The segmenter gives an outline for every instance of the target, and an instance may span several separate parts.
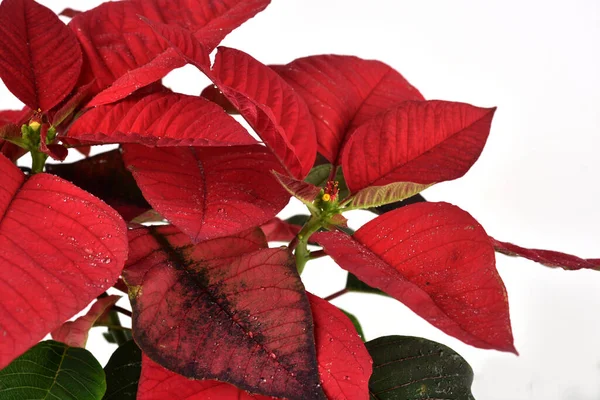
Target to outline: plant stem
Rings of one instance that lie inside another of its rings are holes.
[[[34,174],[43,172],[46,160],[48,156],[48,155],[45,154],[36,150],[32,150],[31,152],[32,162],[31,174]]]
[[[301,274],[306,264],[310,259],[310,252],[307,247],[309,237],[316,232],[322,227],[322,221],[317,217],[313,215],[307,222],[290,245],[297,243],[295,247],[295,256],[298,273]]]
[[[345,288],[328,296],[324,298],[324,300],[329,301],[341,296],[346,293],[348,293],[348,289]]]
[[[311,260],[323,257],[328,255],[327,254],[324,250],[318,250],[310,253],[310,258]]]
[[[115,305],[111,308],[115,311],[131,318],[132,316],[132,312],[123,308]]]

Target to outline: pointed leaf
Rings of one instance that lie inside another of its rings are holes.
[[[357,317],[355,315],[348,312],[342,309],[340,309],[352,323],[357,333],[361,338],[361,339],[364,343],[365,339],[365,336],[359,321]]]
[[[427,184],[416,184],[409,182],[397,182],[381,186],[372,186],[364,188],[350,198],[346,209],[362,209],[376,207],[404,200],[414,196],[431,185]]]
[[[86,59],[81,80],[84,84],[96,78],[96,93],[111,85],[114,85],[94,101],[96,105],[117,101],[132,93],[136,90],[160,79],[173,69],[183,66],[185,62],[159,37],[139,17],[186,29],[192,32],[197,39],[206,46],[207,55],[232,30],[262,10],[269,4],[269,0],[253,0],[249,1],[231,0],[174,0],[166,2],[159,0],[134,0],[123,2],[108,2],[74,17],[69,25],[76,34],[81,43]]]
[[[3,177],[0,195],[0,301],[4,314],[0,322],[0,369],[85,307],[115,282],[120,274],[127,254],[126,226],[116,212],[92,195],[57,177],[48,174],[40,173],[26,179],[20,170],[4,157],[0,155],[0,172]]]
[[[100,400],[106,389],[105,377],[101,366],[91,353],[85,349],[70,347],[64,344],[53,341],[45,341],[40,343],[15,360],[7,367],[0,371],[0,399],[47,399],[51,398],[65,400]]]
[[[211,84],[201,91],[201,96],[220,106],[229,114],[239,114],[239,112],[215,85]]]
[[[259,229],[235,236],[208,240],[193,247],[186,236],[172,227],[163,227],[141,228],[130,231],[130,256],[124,277],[130,289],[133,311],[133,330],[135,339],[146,355],[167,368],[182,375],[199,379],[217,379],[260,394],[283,397],[293,400],[325,399],[319,386],[310,307],[293,260],[286,249],[265,249],[265,239]]]
[[[372,361],[360,337],[357,333],[352,322],[341,310],[322,299],[309,293],[308,295],[313,315],[315,330],[315,338],[321,383],[328,399],[351,400],[369,400],[368,384],[372,371]]]
[[[397,182],[412,182],[422,184],[428,184],[455,179],[464,175],[478,158],[486,142],[495,108],[489,109],[479,108],[466,104],[441,101],[428,101],[426,102],[407,102],[372,119],[357,128],[344,146],[342,157],[342,165],[347,178],[348,188],[354,193],[369,186],[382,186]]]
[[[45,169],[49,173],[54,174],[71,182],[103,200],[121,214],[127,222],[151,208],[144,198],[131,174],[124,166],[120,150],[113,150],[108,152],[99,154],[73,163],[47,164]]]
[[[584,259],[571,255],[550,250],[528,249],[506,242],[502,242],[490,237],[490,239],[496,251],[509,256],[523,257],[530,260],[537,262],[545,266],[555,268],[562,268],[566,270],[593,269],[600,270],[600,259]]]
[[[423,338],[400,336],[385,336],[366,343],[367,348],[373,358],[373,373],[370,383],[371,400],[395,400],[399,399],[424,400],[438,399],[451,400],[474,400],[471,390],[471,386],[473,379],[473,371],[467,362],[458,354],[446,346]]]
[[[118,103],[95,107],[76,120],[67,133],[67,138],[89,143],[137,143],[152,146],[191,146],[240,145],[257,143],[246,130],[220,107],[201,97],[184,95],[165,91],[153,94],[130,97]]]
[[[187,148],[180,147],[174,148],[152,149],[137,145],[124,145],[124,159],[141,189],[144,196],[156,211],[191,237],[194,242],[222,236],[227,236],[263,224],[275,216],[289,202],[289,196],[280,186],[269,171],[280,167],[267,148],[258,145],[254,146]],[[158,171],[156,165],[162,166]]]
[[[142,352],[132,339],[118,348],[112,355],[104,369],[106,376],[106,380],[107,390],[102,400],[136,400],[142,365]]]
[[[301,230],[301,226],[291,224],[276,217],[261,226],[261,229],[265,235],[268,241],[279,241],[288,242],[292,240]]]
[[[363,282],[354,275],[352,273],[348,273],[345,289],[350,292],[369,293],[382,295],[387,297],[387,294],[378,289],[372,287]]]
[[[318,196],[322,189],[311,184],[279,173],[273,170],[273,174],[281,186],[290,194],[298,199],[310,208],[313,208],[313,202]]]
[[[494,250],[483,228],[467,213],[456,207],[446,203],[418,203],[385,214],[364,225],[351,237],[340,232],[329,232],[317,233],[313,237],[338,264],[367,284],[381,290],[402,302],[423,318],[446,333],[476,347],[515,352],[511,330],[507,297],[504,285],[495,267]]]
[[[339,154],[349,134],[355,128],[381,112],[408,100],[424,100],[421,94],[413,87],[397,72],[390,67],[378,61],[361,59],[353,56],[317,55],[298,59],[284,66],[272,66],[302,97],[308,105],[314,121],[317,133],[318,151],[333,164],[339,165]]]
[[[0,76],[9,90],[26,105],[33,109],[49,110],[66,97],[76,84],[82,66],[82,54],[75,36],[52,11],[32,0],[3,0],[0,6]]]
[[[111,295],[97,300],[86,314],[73,321],[66,322],[57,329],[52,332],[52,338],[57,341],[64,343],[68,346],[73,347],[85,347],[87,342],[89,331],[100,317],[116,303],[122,296]]]

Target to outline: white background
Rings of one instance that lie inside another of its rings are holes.
[[[384,61],[399,71],[429,99],[461,101],[484,107],[498,106],[490,137],[480,159],[464,178],[428,189],[424,194],[427,199],[448,201],[472,213],[493,237],[525,246],[558,250],[590,258],[600,258],[600,213],[598,206],[600,187],[600,5],[597,0],[561,1],[371,0],[274,0],[269,8],[225,39],[224,45],[240,48],[264,63],[285,63],[302,56],[325,53],[350,54]],[[600,392],[600,272],[552,270],[534,263],[499,255],[497,263],[509,294],[515,342],[520,356],[472,348],[442,334],[393,300],[365,294],[350,294],[335,300],[335,304],[355,314],[361,320],[367,339],[393,334],[422,336],[447,344],[463,355],[475,369],[474,396],[479,400],[599,400]],[[308,289],[324,297],[344,287],[344,273],[332,264],[320,262],[308,265],[303,277]],[[207,81],[189,67],[170,75],[167,83],[186,93],[197,94]],[[89,348],[105,363],[113,349],[103,345],[99,330],[93,331]],[[56,11],[68,6],[86,10],[99,1],[40,1]],[[3,88],[0,92],[0,108],[19,108],[19,102]],[[357,211],[352,218],[354,228],[373,216]],[[297,211],[287,209],[286,216]]]

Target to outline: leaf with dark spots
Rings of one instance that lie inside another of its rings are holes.
[[[395,400],[400,399],[423,400],[439,399],[448,400],[475,400],[470,390],[473,379],[473,371],[467,362],[453,350],[446,346],[423,338],[402,336],[385,336],[365,343],[373,359],[373,374],[369,384],[369,388],[372,400]]]
[[[291,400],[326,400],[319,384],[312,320],[309,303],[291,255],[284,248],[270,249],[264,248],[266,241],[260,229],[238,235],[210,240],[193,245],[186,235],[169,226],[147,228],[141,227],[130,231],[130,255],[124,277],[129,287],[133,310],[133,326],[134,338],[146,355],[163,366],[182,375],[199,379],[217,379],[260,394],[287,398]]]
[[[490,239],[496,251],[509,256],[522,257],[539,263],[545,266],[553,268],[561,268],[567,270],[592,269],[600,270],[600,259],[584,259],[568,254],[550,250],[528,249],[506,242],[502,242],[490,237]]]
[[[317,55],[298,59],[286,65],[271,67],[294,88],[307,103],[316,127],[318,151],[333,164],[340,165],[339,155],[344,144],[354,129],[376,115],[407,100],[424,100],[421,94],[397,72],[389,66],[378,61],[366,60],[351,56],[327,55]]]
[[[118,348],[112,355],[104,369],[106,377],[106,383],[107,387],[106,392],[102,400],[136,400],[142,365],[142,352],[132,339]]]
[[[289,195],[277,182],[269,171],[280,168],[279,163],[264,146],[200,147],[149,148],[138,145],[124,145],[124,159],[127,166],[132,172],[144,196],[156,211],[191,237],[196,242],[222,236],[228,236],[262,224],[273,218],[289,202]]]
[[[121,214],[124,219],[128,221],[150,209],[150,205],[145,200],[130,172],[125,167],[119,150],[112,150],[74,163],[46,164],[46,171],[69,181],[103,200]]]
[[[76,38],[68,28],[50,9],[31,0],[3,0],[0,6],[0,76],[7,87],[16,97],[32,109],[49,110],[65,98],[76,84],[82,66],[82,53]]]
[[[89,330],[93,327],[97,320],[119,300],[121,296],[112,295],[96,300],[87,313],[73,321],[68,321],[52,332],[52,338],[57,341],[64,343],[71,347],[85,347],[88,338]]]
[[[372,371],[372,360],[366,349],[351,320],[340,310],[328,302],[309,293],[308,297],[310,302],[314,322],[315,338],[321,383],[328,399],[351,400],[369,400],[368,384]]]
[[[220,107],[203,98],[174,93],[162,90],[157,93],[135,95],[117,103],[95,107],[78,118],[67,132],[65,139],[75,139],[80,142],[95,143],[136,143],[151,146],[207,146],[246,145],[257,143],[244,128]]]
[[[389,212],[367,223],[351,236],[336,231],[317,233],[313,237],[338,264],[372,287],[379,289],[400,301],[426,320],[446,333],[476,347],[515,352],[510,322],[507,292],[495,266],[495,253],[486,233],[476,220],[463,210],[446,203],[418,203]]]
[[[120,216],[102,201],[68,182],[52,175],[40,173],[26,179],[22,172],[4,156],[0,156],[0,173],[3,177],[0,192],[0,299],[4,315],[0,322],[0,369],[85,307],[95,298],[111,286],[119,277],[127,255],[126,227]]]
[[[344,146],[341,157],[341,161],[347,180],[348,187],[353,194],[370,186],[383,186],[398,182],[412,182],[418,184],[430,184],[455,179],[464,175],[479,157],[489,134],[495,108],[485,109],[466,104],[442,101],[412,101],[406,102],[375,117],[356,128]]]

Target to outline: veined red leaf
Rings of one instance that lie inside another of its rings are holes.
[[[234,236],[209,240],[193,246],[187,236],[170,226],[142,228],[130,231],[130,255],[124,277],[129,286],[133,309],[133,330],[135,339],[146,355],[167,368],[182,375],[199,379],[217,379],[265,395],[283,397],[293,400],[325,400],[319,384],[310,307],[293,259],[286,249],[266,249],[264,235],[258,229]]]
[[[261,226],[261,229],[265,235],[268,241],[281,241],[288,242],[292,240],[301,230],[301,226],[292,224],[291,224],[276,217]]]
[[[95,197],[58,177],[43,173],[37,174],[27,179],[6,157],[0,156],[0,170],[3,177],[0,198],[0,301],[2,313],[0,320],[0,369],[86,306],[115,282],[120,274],[127,255],[126,227],[123,221],[115,211]]]
[[[326,301],[309,293],[308,295],[314,320],[315,338],[321,383],[328,399],[345,400],[369,400],[368,382],[372,372],[372,360],[362,340],[348,317],[340,310]]]
[[[424,100],[421,94],[396,71],[387,65],[378,61],[361,59],[353,56],[317,55],[298,59],[286,65],[272,67],[281,76],[302,96],[307,103],[315,123],[319,153],[335,165],[339,165],[339,154],[349,134],[355,128],[381,112],[408,100]]]
[[[160,92],[142,96],[133,96],[117,103],[95,107],[76,120],[67,133],[66,139],[75,139],[81,142],[106,143],[137,143],[152,146],[207,146],[244,145],[256,143],[246,130],[220,107],[204,98],[168,92]]]
[[[286,175],[281,174],[273,170],[273,174],[282,187],[292,195],[301,201],[310,208],[314,208],[313,202],[322,190],[321,188],[304,181],[298,180]]]
[[[90,309],[85,315],[80,317],[73,321],[68,321],[52,332],[52,338],[57,341],[64,343],[71,347],[85,347],[88,337],[89,331],[94,325],[97,320],[119,300],[122,296],[112,295],[96,300]]]
[[[65,98],[76,84],[82,66],[82,53],[76,38],[64,23],[50,10],[32,0],[3,0],[0,6],[0,76],[9,90],[26,105],[33,109],[49,110]]]
[[[223,94],[216,86],[212,84],[203,89],[200,95],[214,103],[218,104],[220,106],[229,114],[239,114],[239,112]]]
[[[369,186],[382,186],[397,182],[412,182],[422,184],[429,184],[458,178],[465,174],[481,154],[489,133],[491,123],[495,108],[489,109],[479,108],[466,104],[441,101],[429,101],[425,102],[406,102],[399,106],[375,117],[357,128],[348,140],[343,150],[341,160],[348,187],[354,193]]]
[[[548,267],[558,268],[562,268],[566,270],[593,269],[600,270],[600,259],[584,259],[568,254],[550,250],[530,249],[525,248],[506,242],[502,242],[490,237],[490,239],[496,251],[509,256],[523,257],[530,260],[537,262]]]
[[[465,211],[446,203],[427,203],[413,204],[387,213],[362,226],[352,237],[340,232],[329,232],[317,233],[313,237],[340,266],[355,275],[368,285],[379,289],[402,302],[423,318],[446,333],[476,347],[516,352],[513,343],[506,290],[495,266],[494,250],[483,228]]]
[[[204,147],[149,148],[138,145],[124,145],[124,159],[127,166],[131,171],[144,196],[155,210],[197,242],[217,237],[231,235],[262,224],[274,217],[289,202],[289,196],[269,171],[279,168],[278,162],[264,146]]]
[[[207,55],[232,30],[262,10],[269,4],[269,0],[253,0],[249,1],[231,0],[174,0],[166,2],[159,0],[135,0],[131,1],[110,2],[75,16],[69,24],[80,40],[85,57],[82,80],[84,84],[96,78],[96,93],[112,85],[109,89],[93,101],[95,105],[104,104],[122,99],[136,90],[160,79],[173,69],[183,66],[185,62],[157,36],[147,24],[140,20],[139,16],[155,21],[189,30],[205,46]]]
[[[146,201],[131,174],[125,166],[119,149],[107,152],[72,163],[46,164],[46,172],[56,175],[73,183],[79,187],[100,198],[121,214],[124,220],[129,221],[150,209],[149,205]]]

